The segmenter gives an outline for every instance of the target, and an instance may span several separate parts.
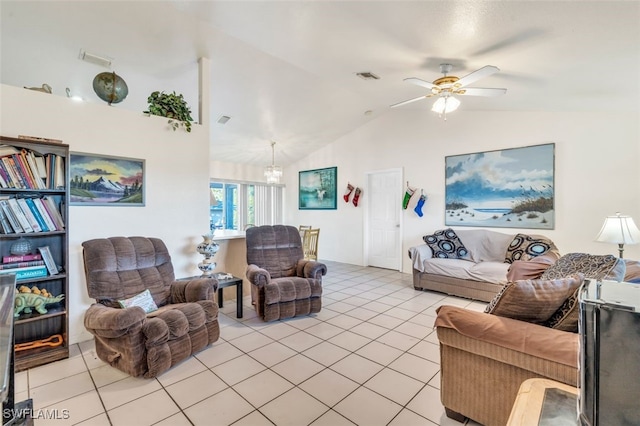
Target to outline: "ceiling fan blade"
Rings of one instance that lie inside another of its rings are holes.
[[[411,83],[431,90],[432,89],[438,87],[432,83],[418,78],[407,78],[403,80],[403,81]]]
[[[478,96],[490,97],[494,97],[502,95],[506,93],[507,89],[503,88],[461,88],[457,94],[461,95]]]
[[[456,87],[463,87],[467,85],[471,84],[483,78],[491,75],[500,71],[498,67],[487,65],[459,79],[454,85]]]
[[[428,97],[430,95],[424,95],[404,101],[394,104],[390,105],[391,108],[397,107],[410,103],[423,99]]]

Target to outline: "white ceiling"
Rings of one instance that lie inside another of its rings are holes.
[[[55,95],[64,96],[66,87],[90,102],[101,102],[90,87],[95,74],[110,70],[78,59],[80,49],[113,59],[112,69],[124,78],[129,87],[129,97],[113,107],[141,111],[147,108],[146,98],[153,90],[184,92],[197,120],[198,86],[197,59],[204,56],[211,59],[211,159],[262,165],[270,163],[270,140],[276,140],[276,163],[287,165],[384,114],[419,108],[427,115],[433,100],[420,101],[391,110],[388,106],[427,92],[402,80],[412,76],[431,81],[441,76],[438,65],[444,61],[455,65],[452,74],[460,77],[487,64],[498,66],[502,71],[470,86],[508,88],[507,95],[496,98],[463,97],[458,115],[470,111],[640,111],[640,1],[276,1],[41,1],[0,1],[1,24],[1,83],[19,86],[52,85]],[[374,72],[381,80],[366,81],[355,75],[363,71]],[[233,117],[225,126],[215,122],[222,114]]]

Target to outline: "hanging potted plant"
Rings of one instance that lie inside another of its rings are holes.
[[[187,132],[191,132],[191,123],[193,119],[191,116],[191,111],[182,94],[176,94],[175,91],[171,94],[155,91],[148,98],[149,108],[144,113],[151,115],[156,115],[169,118],[168,122],[172,127],[174,131],[179,127],[183,126]]]

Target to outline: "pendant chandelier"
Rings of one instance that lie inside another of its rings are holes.
[[[281,166],[275,166],[275,146],[276,142],[271,140],[272,156],[272,162],[270,166],[265,167],[264,175],[265,175],[268,184],[274,184],[279,183],[280,179],[283,175],[283,171]]]

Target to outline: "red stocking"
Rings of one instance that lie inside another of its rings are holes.
[[[354,206],[358,207],[359,198],[362,192],[363,191],[359,188],[356,188],[355,191],[354,197],[352,203],[353,201]]]
[[[349,201],[350,196],[354,188],[350,183],[348,183],[347,188],[347,190],[343,196],[344,200],[344,201],[348,203]]]

